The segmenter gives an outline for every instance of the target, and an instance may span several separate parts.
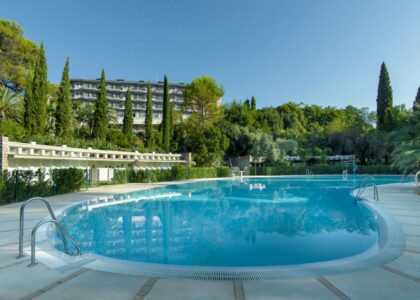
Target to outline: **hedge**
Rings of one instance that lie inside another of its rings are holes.
[[[77,191],[82,187],[84,180],[84,175],[83,170],[74,168],[70,168],[66,169],[56,169],[51,172],[51,178],[47,179],[46,173],[45,169],[39,169],[35,171],[31,170],[16,170],[10,173],[6,172],[3,172],[0,177],[0,205],[9,203],[22,201],[35,196],[43,197]]]
[[[343,170],[347,169],[349,174],[354,173],[351,167],[344,165],[332,165],[318,164],[320,165],[302,166],[282,166],[264,167],[250,168],[249,171],[250,175],[254,175],[256,171],[256,175],[305,175],[307,169],[311,171],[314,175],[337,174],[342,174]],[[401,174],[398,170],[387,165],[368,165],[364,166],[357,166],[356,174]]]
[[[80,190],[80,189],[85,181],[84,171],[80,169],[72,168],[65,169],[54,169],[51,174],[53,185],[53,189],[55,194],[61,194],[68,193]]]
[[[204,178],[227,177],[231,176],[231,170],[227,167],[220,167],[216,168],[212,167],[199,167],[195,168],[180,166],[175,166],[170,169],[160,170],[136,170],[132,169],[118,170],[115,171],[113,181],[116,183],[125,183],[154,182],[169,181],[193,179]]]

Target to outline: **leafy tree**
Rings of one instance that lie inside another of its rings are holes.
[[[123,125],[123,129],[122,131],[128,143],[131,144],[132,140],[133,122],[133,112],[132,107],[131,92],[129,88],[126,94],[125,105],[124,112]]]
[[[97,93],[97,97],[95,103],[95,108],[93,118],[93,124],[92,129],[93,137],[99,140],[105,140],[106,136],[109,119],[109,109],[107,99],[106,85],[105,74],[104,70],[102,70],[100,82],[99,89]]]
[[[163,101],[163,108],[162,129],[162,147],[165,151],[169,151],[170,145],[170,134],[171,130],[170,126],[171,122],[170,119],[171,117],[170,108],[169,89],[167,76],[165,74],[164,78],[164,82]]]
[[[21,126],[14,121],[9,119],[5,119],[7,120],[0,120],[0,135],[7,136],[11,140],[15,141],[19,141],[23,140],[26,136],[26,129]]]
[[[413,111],[420,111],[420,86],[417,91],[417,94],[415,100],[413,104]]]
[[[231,123],[226,120],[220,122],[219,127],[224,134],[228,137],[229,141],[229,145],[226,154],[231,157],[231,156],[235,157],[239,156],[248,155],[250,154],[253,146],[253,140],[254,136],[248,127],[240,126],[236,124]]]
[[[73,112],[73,123],[74,121],[73,127],[76,131],[78,136],[85,138],[91,137],[92,135],[93,118],[94,108],[94,104],[89,104],[77,102],[73,102],[72,110]]]
[[[29,75],[28,74],[27,82],[26,87],[27,85],[27,89],[25,90],[24,101],[24,113],[23,122],[24,126],[28,133],[28,134],[32,135],[35,134],[36,123],[35,106],[34,100],[32,96],[32,84],[33,78]]]
[[[27,77],[32,75],[36,62],[39,50],[37,45],[23,36],[24,32],[21,26],[15,22],[6,20],[0,20],[0,76],[8,79],[27,89],[28,85]]]
[[[293,140],[282,139],[278,138],[275,142],[277,145],[279,149],[279,159],[283,161],[286,155],[291,155],[296,154],[298,149],[298,145],[297,141]]]
[[[215,80],[208,76],[203,76],[195,79],[188,85],[184,91],[184,103],[183,105],[184,109],[192,111],[192,114],[190,118],[195,125],[193,125],[203,129],[210,126],[218,121],[222,118],[222,111],[219,102],[224,94],[224,90],[222,86],[218,86]]]
[[[189,138],[189,148],[192,153],[193,151],[193,159],[197,164],[199,166],[219,166],[221,163],[225,152],[227,148],[229,143],[227,138],[221,131],[217,126],[211,126],[213,127],[208,127],[203,130],[192,129],[192,133],[190,133]]]
[[[48,91],[47,70],[47,65],[43,43],[41,43],[35,68],[33,80],[32,85],[32,100],[34,105],[33,110],[33,118],[35,118],[35,128],[29,128],[29,131],[35,133],[33,134],[42,135],[46,132],[47,126],[47,107],[48,103],[47,96]]]
[[[0,84],[0,120],[13,120],[17,122],[21,119],[22,107],[22,101],[23,103],[22,94],[12,91]]]
[[[295,129],[302,133],[306,132],[305,131],[306,121],[303,109],[298,105],[294,103],[290,102],[285,104],[284,104],[277,107],[279,114],[283,121],[283,125],[285,130]]]
[[[251,99],[251,109],[252,111],[256,111],[256,100],[254,96],[252,96]]]
[[[56,128],[56,135],[61,137],[68,138],[72,136],[73,132],[73,118],[72,103],[70,91],[69,65],[69,59],[67,58],[64,68],[61,82],[59,88],[57,100],[56,117],[55,130]]]
[[[280,153],[278,145],[274,142],[271,135],[265,133],[259,132],[254,135],[253,147],[250,154],[256,158],[262,157],[267,162],[272,163],[276,161],[280,158]]]
[[[250,109],[246,103],[242,103],[235,101],[231,103],[226,105],[225,104],[223,108],[224,114],[224,119],[229,122],[242,126],[251,126],[254,124],[255,120],[255,112],[250,110]]]
[[[387,131],[392,130],[392,117],[393,95],[392,88],[390,82],[390,78],[385,63],[382,63],[380,73],[379,79],[377,99],[376,98],[377,106],[377,128],[380,130]]]
[[[153,113],[152,98],[152,94],[150,82],[149,81],[147,88],[147,102],[146,106],[145,125],[145,141],[146,147],[153,147],[154,145],[154,141],[153,118]]]
[[[271,107],[265,107],[256,111],[256,118],[255,127],[258,128],[267,133],[269,133],[276,137],[280,136],[283,132],[283,121],[278,112],[275,108]]]

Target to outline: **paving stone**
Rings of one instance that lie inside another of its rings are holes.
[[[159,279],[149,293],[144,299],[147,300],[162,300],[166,299],[175,300],[199,300],[222,299],[224,300],[235,299],[233,285],[233,281],[215,281],[193,280],[181,280]]]
[[[327,279],[336,287],[351,299],[358,299],[381,300],[390,299],[418,300],[420,293],[420,287],[419,283],[396,274],[392,273],[381,268],[376,268],[372,270],[362,272],[358,272],[336,276],[328,276]]]
[[[244,281],[243,284],[245,292],[245,296],[247,300],[254,300],[264,299],[268,300],[287,299],[321,299],[325,300],[332,299],[337,299],[337,297],[318,281],[316,279],[310,278],[311,279],[293,280],[269,281]]]
[[[405,252],[404,255],[390,263],[389,266],[415,277],[420,278],[420,254],[415,254],[407,252]]]
[[[35,299],[40,300],[58,299],[63,300],[86,300],[99,299],[103,300],[112,299],[133,299],[133,298],[137,292],[147,280],[147,278],[134,276],[117,274],[95,271],[89,271],[54,288],[46,292],[35,298]]]
[[[34,267],[27,267],[28,262],[8,268],[0,270],[0,300],[8,300],[19,299],[44,287],[68,275],[52,270],[41,264]]]

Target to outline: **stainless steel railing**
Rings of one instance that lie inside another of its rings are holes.
[[[369,180],[374,180],[374,177],[370,176],[364,178],[359,188],[355,197],[356,200],[360,200],[363,194],[368,187],[373,187],[374,195],[374,200],[379,201],[379,195],[377,185],[373,182],[366,182]]]
[[[37,265],[35,256],[36,252],[35,250],[36,240],[36,233],[39,228],[43,225],[47,223],[51,223],[55,224],[56,228],[57,228],[61,235],[64,246],[65,253],[70,254],[71,254],[68,248],[66,240],[66,237],[70,240],[75,247],[77,251],[76,255],[80,255],[80,253],[81,253],[79,244],[78,244],[67,230],[55,219],[48,219],[40,222],[34,227],[31,233],[31,263],[27,266],[32,267],[36,265]]]
[[[24,225],[24,217],[25,207],[30,203],[34,201],[40,201],[44,203],[48,210],[52,219],[56,221],[56,218],[52,209],[49,203],[46,199],[39,197],[33,197],[23,202],[20,208],[20,213],[19,234],[19,252],[17,258],[21,258],[25,256],[23,250],[23,245]]]

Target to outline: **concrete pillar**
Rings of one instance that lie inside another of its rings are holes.
[[[185,161],[186,161],[187,165],[187,166],[191,167],[193,165],[192,154],[193,153],[189,152],[187,153],[183,153],[183,155],[182,156]]]
[[[9,145],[9,141],[8,137],[2,136],[0,138],[0,171],[4,171],[8,169],[8,163]]]

